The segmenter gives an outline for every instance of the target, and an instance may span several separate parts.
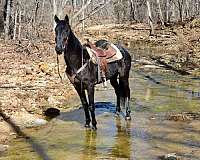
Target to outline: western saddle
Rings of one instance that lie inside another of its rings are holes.
[[[98,80],[99,79],[103,82],[104,86],[108,86],[106,84],[106,82],[107,64],[114,61],[121,59],[122,57],[121,53],[118,49],[114,44],[107,42],[106,44],[102,44],[106,46],[105,49],[98,47],[97,47],[93,44],[87,39],[87,43],[85,45],[88,52],[93,62],[99,65],[100,69],[99,68],[100,75],[100,79],[98,76]],[[118,52],[120,52],[120,54],[121,56],[116,56]]]

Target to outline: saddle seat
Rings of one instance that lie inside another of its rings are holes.
[[[90,48],[94,51],[95,51],[95,54],[99,57],[103,57],[108,59],[114,56],[115,54],[116,56],[116,51],[111,45],[107,45],[107,48],[105,49],[100,48],[95,46],[96,45],[90,44],[89,43]]]
[[[98,62],[97,58],[98,59],[106,61],[106,63],[109,63],[122,59],[122,53],[120,51],[114,44],[110,43],[107,44],[105,49],[98,47],[95,46],[95,45],[88,41],[86,45],[86,48],[93,62],[96,64],[98,63],[97,60]]]
[[[105,87],[106,85],[107,87],[106,80],[106,76],[108,68],[107,69],[107,64],[113,62],[114,62],[123,58],[122,54],[118,48],[113,44],[111,43],[107,43],[105,49],[103,48],[97,47],[88,40],[86,44],[85,45],[87,51],[90,57],[91,61],[99,66],[98,73],[98,82],[102,81]]]

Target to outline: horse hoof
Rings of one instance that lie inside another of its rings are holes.
[[[92,130],[96,131],[97,129],[97,127],[96,126],[92,126]]]
[[[126,116],[125,119],[127,120],[131,120],[131,116]]]
[[[120,112],[116,111],[115,113],[115,117],[119,117],[120,116]]]
[[[89,124],[85,124],[85,128],[90,128],[90,125]]]

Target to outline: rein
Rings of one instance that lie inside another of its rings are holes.
[[[57,69],[59,77],[61,81],[62,84],[63,82],[63,81],[62,77],[60,73],[59,62],[59,58],[57,53]]]
[[[72,76],[73,83],[74,81],[76,76],[77,76],[80,72],[82,76],[82,73],[81,72],[87,67],[88,63],[89,62],[84,63],[83,54],[83,49],[82,47],[81,56],[81,66],[76,72],[75,70]],[[63,83],[63,79],[60,73],[59,60],[58,53],[57,56],[57,69],[59,77],[62,83]],[[82,86],[82,79],[80,80],[81,82],[81,88]]]

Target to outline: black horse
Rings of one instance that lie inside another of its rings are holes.
[[[55,29],[56,39],[55,37],[56,45],[55,49],[58,55],[64,52],[64,58],[67,66],[66,73],[69,79],[74,86],[79,96],[83,106],[86,120],[85,127],[90,127],[90,123],[92,118],[92,128],[97,130],[96,125],[97,123],[95,117],[94,91],[95,84],[100,83],[98,80],[98,65],[93,63],[90,59],[90,57],[85,47],[81,45],[80,41],[77,38],[74,34],[69,24],[69,19],[67,15],[66,15],[64,20],[60,20],[55,14],[54,18],[57,25]],[[122,59],[114,62],[107,65],[106,79],[110,81],[112,86],[114,87],[117,98],[117,102],[116,113],[120,113],[121,111],[120,104],[126,108],[126,119],[131,119],[130,114],[130,109],[129,102],[130,98],[129,77],[129,73],[131,66],[131,57],[126,49],[121,46],[117,45],[117,47],[123,55]],[[98,47],[104,48],[105,40],[99,40],[94,44]],[[85,90],[87,90],[89,103],[87,101]],[[117,80],[119,76],[119,81]]]

